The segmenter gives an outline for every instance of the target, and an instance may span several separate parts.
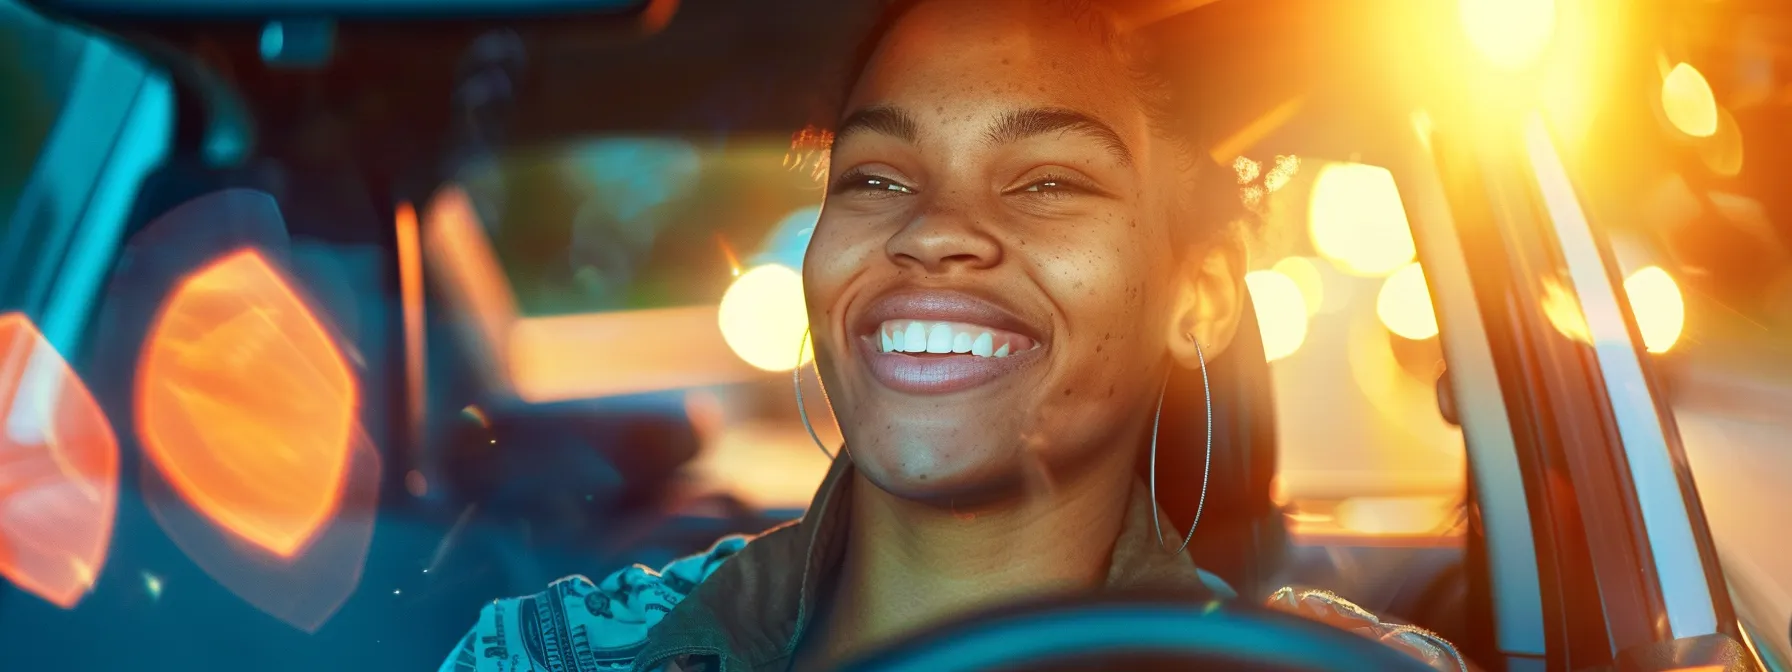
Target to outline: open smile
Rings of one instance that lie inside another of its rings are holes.
[[[1032,326],[991,302],[955,292],[928,292],[895,295],[878,300],[861,320],[857,347],[874,378],[891,390],[919,394],[944,394],[979,387],[1038,361],[1043,354],[1043,343]]]

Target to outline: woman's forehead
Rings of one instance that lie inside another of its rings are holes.
[[[1129,126],[1126,111],[1138,107],[1126,70],[1088,18],[1071,15],[1054,3],[1000,0],[993,2],[930,2],[917,7],[889,30],[859,78],[847,111],[873,106],[901,106],[923,123],[968,121],[982,112],[997,114],[1015,109],[1046,107],[1077,110],[1119,126]]]

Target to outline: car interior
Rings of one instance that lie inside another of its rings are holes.
[[[32,633],[7,648],[15,669],[424,669],[439,663],[490,599],[533,593],[566,575],[600,576],[637,562],[651,567],[799,517],[827,465],[798,417],[806,409],[826,444],[838,446],[823,400],[792,398],[791,337],[773,345],[782,368],[757,366],[717,314],[758,267],[798,268],[821,195],[807,134],[830,120],[840,62],[869,4],[818,0],[683,0],[625,13],[513,21],[143,21],[106,26],[97,34],[162,72],[162,121],[145,127],[166,147],[125,196],[115,246],[63,352],[116,435],[116,512],[103,562],[72,609],[0,582],[0,633]],[[1371,97],[1361,86],[1396,50],[1337,6],[1272,0],[1198,3],[1153,18],[1154,29],[1184,33],[1187,83],[1202,92],[1199,124],[1224,165],[1283,171],[1266,199],[1267,227],[1252,244],[1250,296],[1235,344],[1200,372],[1172,376],[1161,413],[1160,505],[1180,528],[1203,511],[1190,548],[1196,562],[1248,597],[1289,585],[1331,590],[1374,612],[1439,633],[1472,660],[1503,660],[1494,629],[1494,579],[1479,497],[1458,412],[1502,395],[1455,399],[1439,327],[1408,221],[1441,209],[1422,147],[1424,120],[1400,111],[1413,86]],[[1338,271],[1340,251],[1315,245],[1325,203],[1342,204],[1406,242],[1391,261],[1363,252],[1379,274]],[[329,462],[301,474],[250,459],[208,461],[252,439],[328,448]],[[267,508],[225,520],[204,503],[205,475],[240,478],[256,491],[230,495]],[[205,358],[250,360],[259,375],[230,378]],[[276,329],[231,322],[247,313],[280,315]],[[798,353],[797,390],[820,389]],[[1208,488],[1188,485],[1202,473],[1211,431]]]

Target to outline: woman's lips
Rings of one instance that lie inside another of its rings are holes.
[[[1048,340],[1040,321],[1027,319],[994,296],[961,289],[912,289],[879,296],[848,324],[857,336],[855,345],[872,376],[887,389],[912,394],[946,394],[981,386],[1041,360]]]
[[[901,319],[893,319],[880,324],[877,333],[858,338],[859,350],[873,376],[886,387],[901,392],[921,394],[944,394],[974,388],[1021,368],[1037,360],[1042,350],[1035,341],[1017,333],[970,323]]]

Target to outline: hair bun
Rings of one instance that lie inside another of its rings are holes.
[[[1259,217],[1268,217],[1268,196],[1283,187],[1299,169],[1300,159],[1294,155],[1275,155],[1272,167],[1265,171],[1261,163],[1241,155],[1234,159],[1232,167],[1236,177],[1239,199],[1244,208]]]

